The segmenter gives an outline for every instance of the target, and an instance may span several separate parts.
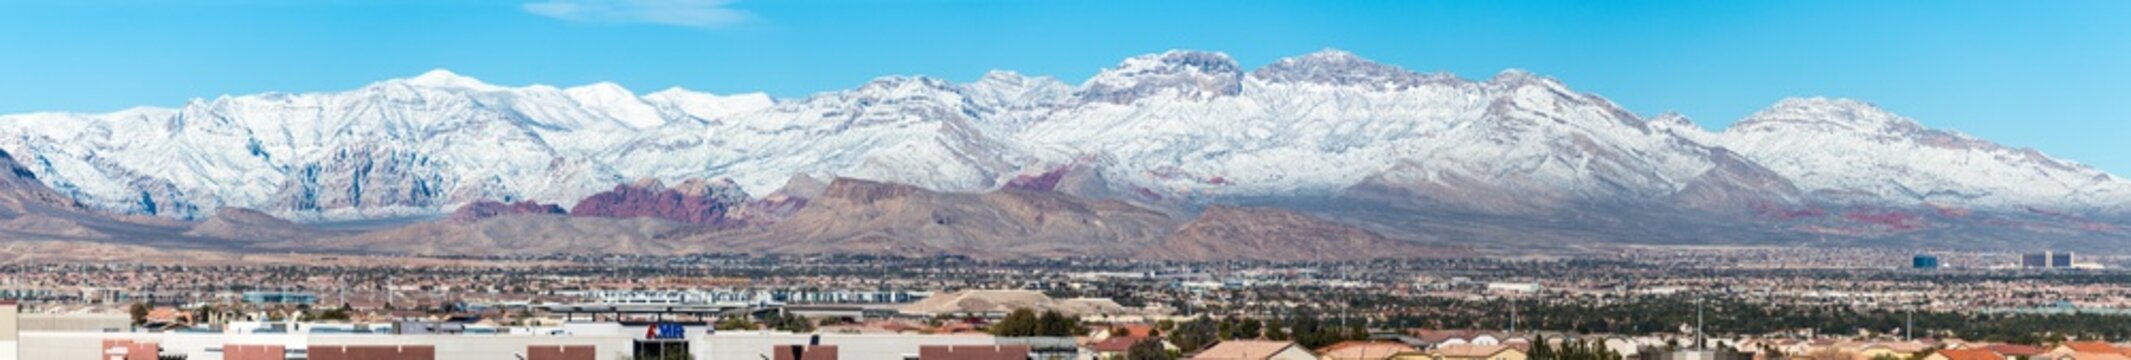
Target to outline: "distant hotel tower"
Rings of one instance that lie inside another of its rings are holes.
[[[1933,255],[1916,255],[1913,259],[1912,264],[1912,268],[1917,269],[1936,269],[1942,266],[1938,257]]]
[[[2072,268],[2075,261],[2075,253],[2071,252],[2062,252],[2047,251],[2040,253],[2030,253],[2022,255],[2021,267],[2026,268]]]

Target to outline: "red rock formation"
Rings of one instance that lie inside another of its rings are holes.
[[[747,201],[745,193],[728,181],[707,182],[691,180],[676,188],[667,188],[655,181],[641,181],[636,184],[618,185],[612,190],[593,195],[578,202],[569,212],[572,216],[622,218],[647,217],[664,219],[688,223],[710,225],[736,225],[739,221],[730,215]]]
[[[1062,166],[1040,174],[1025,174],[1017,176],[1006,184],[1006,188],[1036,191],[1053,191],[1072,168]]]

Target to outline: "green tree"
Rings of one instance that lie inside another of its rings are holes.
[[[806,318],[794,314],[786,313],[772,317],[767,321],[770,328],[782,331],[797,333],[809,333],[815,330],[814,324]]]
[[[1535,334],[1530,343],[1531,349],[1528,357],[1532,360],[1556,360],[1557,356],[1552,345],[1550,345],[1544,335]]]
[[[723,331],[731,331],[754,330],[758,328],[756,324],[750,319],[743,315],[738,315],[734,316],[729,316],[722,319],[715,325],[715,329]]]
[[[318,313],[314,318],[320,320],[347,321],[352,318],[347,310],[339,309],[329,309]]]
[[[1216,325],[1209,318],[1201,317],[1178,325],[1176,330],[1169,333],[1168,338],[1170,342],[1180,348],[1185,352],[1195,352],[1213,344],[1218,341]]]
[[[1280,341],[1287,341],[1290,337],[1285,329],[1282,321],[1278,320],[1271,320],[1264,330],[1264,336],[1267,340]]]
[[[1078,320],[1069,318],[1056,311],[1046,311],[1038,317],[1036,336],[1057,337],[1069,337],[1078,335],[1081,331],[1078,330],[1079,327]]]
[[[213,305],[201,305],[193,310],[193,314],[192,318],[195,323],[206,323],[210,322],[216,310]]]
[[[1239,325],[1235,338],[1252,339],[1257,339],[1263,337],[1263,323],[1257,319],[1245,319]]]
[[[1147,338],[1133,344],[1128,348],[1125,360],[1175,360],[1163,346],[1160,340],[1152,338]]]
[[[1219,340],[1225,341],[1234,339],[1237,332],[1236,329],[1236,325],[1229,319],[1225,319],[1216,323],[1216,335]]]
[[[146,324],[147,318],[152,309],[150,305],[144,302],[139,303],[135,303],[130,306],[128,312],[131,317],[133,326],[140,326]]]
[[[1034,311],[1027,309],[1017,309],[989,327],[989,331],[996,336],[1005,337],[1022,337],[1037,336],[1041,329],[1040,320]]]

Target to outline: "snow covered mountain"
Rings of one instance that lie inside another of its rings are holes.
[[[1822,204],[1921,205],[2084,212],[2123,208],[2131,196],[2131,183],[2088,167],[1933,129],[1854,101],[1789,99],[1722,132],[1709,132],[1674,114],[1647,120],[1598,96],[1577,92],[1555,80],[1514,69],[1482,81],[1415,72],[1330,49],[1247,71],[1224,53],[1177,51],[1132,57],[1078,85],[998,70],[964,85],[926,77],[882,77],[852,89],[778,101],[759,94],[723,96],[675,89],[640,95],[609,82],[575,87],[493,85],[441,70],[337,93],[261,94],[193,101],[177,109],[141,108],[106,114],[46,113],[0,116],[0,149],[16,154],[49,187],[92,207],[118,212],[201,218],[233,205],[304,220],[439,214],[475,201],[533,201],[565,205],[643,177],[675,184],[690,179],[727,178],[757,198],[797,175],[888,181],[955,193],[996,189],[1013,179],[1067,167],[1089,166],[1120,194],[1148,203],[1207,205],[1238,199],[1321,198],[1357,193],[1392,203],[1502,214],[1540,214],[1595,205],[1732,211]]]
[[[1951,131],[1929,129],[1912,120],[1859,101],[1835,99],[1785,99],[1717,134],[1717,144],[1737,151],[1786,176],[1816,198],[1837,203],[1909,207],[1935,205],[2002,210],[2037,208],[2052,210],[2108,210],[2131,204],[2131,182],[2079,163],[2053,158],[2032,149],[2014,149]]]

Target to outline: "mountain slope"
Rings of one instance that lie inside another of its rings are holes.
[[[765,227],[707,234],[699,239],[739,250],[784,253],[867,253],[921,255],[944,253],[989,257],[1086,255],[1124,256],[1149,245],[1171,230],[1175,222],[1165,214],[1114,201],[1082,199],[1061,193],[1007,189],[986,193],[940,193],[909,185],[844,178],[836,179],[793,216]]]
[[[1521,236],[1533,241],[1656,242],[1731,241],[1734,233],[1757,244],[1837,236],[1864,242],[1955,232],[2106,244],[2131,223],[2131,182],[2084,165],[1924,125],[1851,99],[1789,99],[1714,133],[1674,113],[1648,118],[1547,77],[1516,70],[1477,80],[1416,72],[1330,49],[1247,70],[1222,52],[1175,51],[1131,57],[1074,86],[1053,78],[995,71],[963,85],[926,77],[885,76],[848,89],[777,101],[759,94],[723,96],[672,89],[640,95],[609,82],[572,87],[494,85],[441,70],[342,92],[230,96],[192,101],[176,109],[139,108],[105,114],[20,114],[0,117],[0,149],[21,157],[16,178],[46,185],[33,203],[130,215],[206,220],[223,208],[245,208],[300,221],[439,215],[485,201],[551,203],[618,218],[667,213],[669,219],[714,223],[733,217],[764,220],[704,238],[690,232],[624,230],[632,241],[684,237],[701,245],[777,251],[823,250],[817,244],[923,252],[995,249],[1041,254],[1107,253],[1112,246],[1139,245],[1181,222],[1165,216],[1225,205],[1289,208],[1398,239],[1443,244]],[[845,188],[872,189],[868,184],[906,184],[919,195],[853,201],[840,196],[753,193],[812,178],[845,178]],[[714,201],[652,192],[622,194],[636,178],[676,184],[689,179],[730,179]],[[821,242],[788,246],[748,232],[801,234]],[[920,220],[944,214],[971,225],[924,226]],[[1059,221],[1114,217],[1129,220],[1098,226]],[[1029,236],[1059,236],[1060,244],[1025,242]],[[66,230],[65,224],[32,219],[37,227]],[[432,237],[481,230],[433,230]]]
[[[1802,188],[1822,200],[1845,204],[1916,207],[1933,204],[1985,209],[2023,211],[2030,207],[2061,211],[2104,209],[2131,202],[2131,182],[2082,164],[2053,158],[2032,149],[2014,149],[1951,131],[1937,130],[1863,102],[1836,99],[1804,98],[1786,99],[1743,120],[1719,134],[1719,142],[1792,179]]]
[[[1237,197],[1331,194],[1385,171],[1405,169],[1406,187],[1421,188],[1459,178],[1493,179],[1506,192],[1532,192],[1567,202],[1667,195],[1713,164],[1701,145],[1648,129],[1635,115],[1594,96],[1576,93],[1552,80],[1514,70],[1482,83],[1416,73],[1332,50],[1290,59],[1247,73],[1224,53],[1177,51],[1131,58],[1075,88],[1051,79],[997,71],[972,84],[952,84],[931,78],[885,77],[850,90],[773,103],[756,96],[723,97],[674,89],[639,97],[609,82],[569,88],[496,86],[440,70],[340,93],[264,94],[194,101],[179,109],[138,109],[103,115],[35,114],[0,117],[0,127],[23,135],[0,139],[0,148],[35,154],[47,184],[101,209],[199,219],[221,206],[248,207],[299,219],[340,219],[439,213],[482,199],[566,203],[632,179],[733,178],[743,189],[772,189],[793,174],[849,177],[912,184],[939,191],[987,191],[1018,175],[1093,158],[1106,159],[1096,171],[1120,192],[1196,204]]]

